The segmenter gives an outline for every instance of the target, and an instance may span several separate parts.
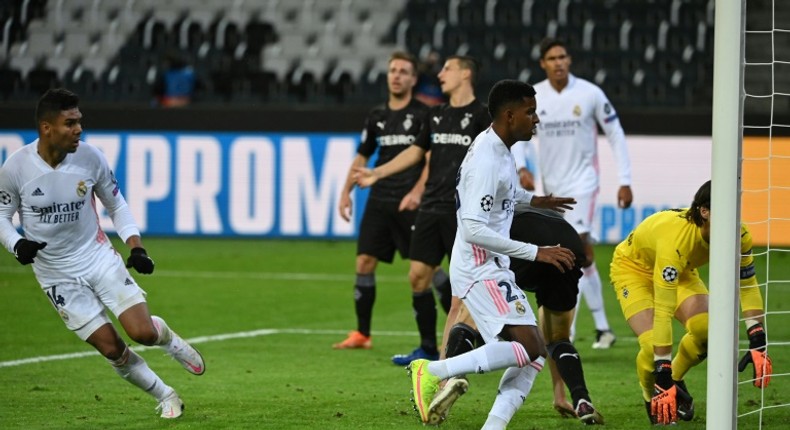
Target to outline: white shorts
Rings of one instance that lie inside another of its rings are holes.
[[[593,221],[595,213],[597,197],[598,192],[596,191],[592,193],[579,195],[575,193],[572,197],[578,202],[574,205],[574,209],[564,213],[565,220],[572,225],[579,235],[592,232]]]
[[[461,298],[468,309],[478,329],[486,343],[498,340],[498,336],[506,325],[518,326],[523,325],[536,326],[536,318],[524,292],[516,285],[512,272],[502,270],[498,279],[490,279],[478,281],[468,288]]]
[[[104,309],[109,309],[116,317],[134,305],[145,302],[145,291],[140,288],[124,265],[122,259],[117,257],[107,265],[96,265],[96,270],[83,277],[79,277],[72,282],[67,282],[46,286],[43,290],[50,302],[55,308],[68,328],[73,331],[83,340],[87,340],[89,336],[101,326],[111,322]]]

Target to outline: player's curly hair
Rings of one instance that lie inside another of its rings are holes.
[[[498,82],[491,88],[488,98],[488,108],[491,118],[496,118],[500,112],[508,105],[512,103],[520,102],[525,98],[534,98],[536,94],[535,90],[530,84],[516,80],[506,79]]]
[[[48,89],[40,98],[37,105],[35,115],[36,127],[42,121],[49,121],[56,117],[61,111],[68,110],[78,107],[79,101],[79,97],[74,93],[64,88]]]
[[[700,213],[700,209],[703,208],[710,210],[711,192],[711,181],[709,180],[700,187],[700,188],[696,193],[690,208],[686,214],[686,219],[701,227],[705,221]]]

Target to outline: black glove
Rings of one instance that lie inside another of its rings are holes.
[[[45,242],[37,242],[28,240],[23,238],[18,241],[14,246],[14,250],[15,258],[23,265],[25,265],[33,263],[38,251],[46,247],[47,243]]]
[[[655,376],[655,384],[664,390],[670,389],[674,384],[672,377],[671,360],[657,360],[654,362],[655,368],[653,373]]]
[[[147,254],[145,249],[141,247],[137,247],[132,249],[126,265],[127,268],[133,267],[138,273],[145,274],[151,274],[154,270],[154,262]]]

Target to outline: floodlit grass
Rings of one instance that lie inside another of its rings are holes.
[[[201,338],[196,345],[206,358],[207,372],[203,377],[192,376],[156,348],[140,352],[154,370],[180,393],[187,406],[183,418],[170,422],[157,417],[154,400],[118,377],[99,355],[14,365],[9,361],[91,351],[89,346],[67,331],[35,281],[30,268],[19,266],[10,254],[0,257],[0,286],[4,299],[0,304],[0,424],[1,428],[104,429],[108,428],[281,429],[395,429],[422,428],[409,402],[410,383],[403,368],[391,365],[390,355],[412,351],[418,341],[407,280],[407,262],[380,266],[374,320],[374,346],[372,350],[337,351],[330,348],[355,326],[352,294],[355,244],[351,242],[146,238],[146,247],[156,262],[156,272],[150,276],[135,275],[148,294],[149,307],[185,338]],[[591,350],[594,334],[590,312],[583,308],[579,319],[577,345],[583,359],[586,379],[594,402],[606,418],[608,429],[649,428],[634,368],[637,344],[624,320],[607,280],[612,246],[598,246],[597,255],[610,322],[620,339],[611,351]],[[457,403],[443,429],[479,429],[494,398],[501,372],[470,376],[471,390]],[[561,418],[552,408],[550,377],[545,371],[509,427],[521,429],[577,429],[581,423]],[[748,385],[740,385],[739,412],[790,402],[787,379],[778,375],[764,393]],[[698,417],[678,428],[705,429],[706,363],[692,370],[685,380],[696,400]],[[763,428],[783,429],[790,418],[790,407],[766,409],[762,415]],[[785,285],[773,282],[768,292],[769,310],[790,309],[790,296]],[[769,317],[768,332],[771,341],[786,342],[790,333],[787,317],[779,314]],[[788,256],[771,254],[771,280],[790,279]],[[771,349],[776,373],[786,373],[790,363],[785,346]],[[741,418],[739,428],[758,428],[760,413]],[[765,257],[757,259],[761,283],[765,281]],[[675,335],[678,339],[683,329],[676,325]],[[724,404],[719,406],[721,413],[728,413]]]

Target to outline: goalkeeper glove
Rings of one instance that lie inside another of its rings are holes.
[[[654,395],[651,401],[651,416],[655,418],[655,423],[660,424],[669,425],[677,422],[678,417],[677,412],[677,389],[672,379],[671,366],[671,361],[667,360],[657,360],[655,363],[655,369],[654,374],[656,378],[656,382],[654,388]]]
[[[128,268],[133,267],[138,273],[145,274],[151,274],[154,270],[154,262],[147,254],[145,249],[141,247],[132,248],[129,258],[128,256],[126,267]]]
[[[13,248],[15,257],[22,265],[25,265],[33,263],[38,251],[46,247],[47,243],[45,242],[37,242],[28,240],[23,238],[17,241]]]
[[[758,388],[763,388],[767,386],[770,381],[772,372],[772,362],[766,351],[766,337],[764,329],[761,323],[757,323],[748,330],[748,335],[750,344],[749,349],[740,361],[738,367],[739,372],[743,372],[749,363],[753,363],[753,385]]]

